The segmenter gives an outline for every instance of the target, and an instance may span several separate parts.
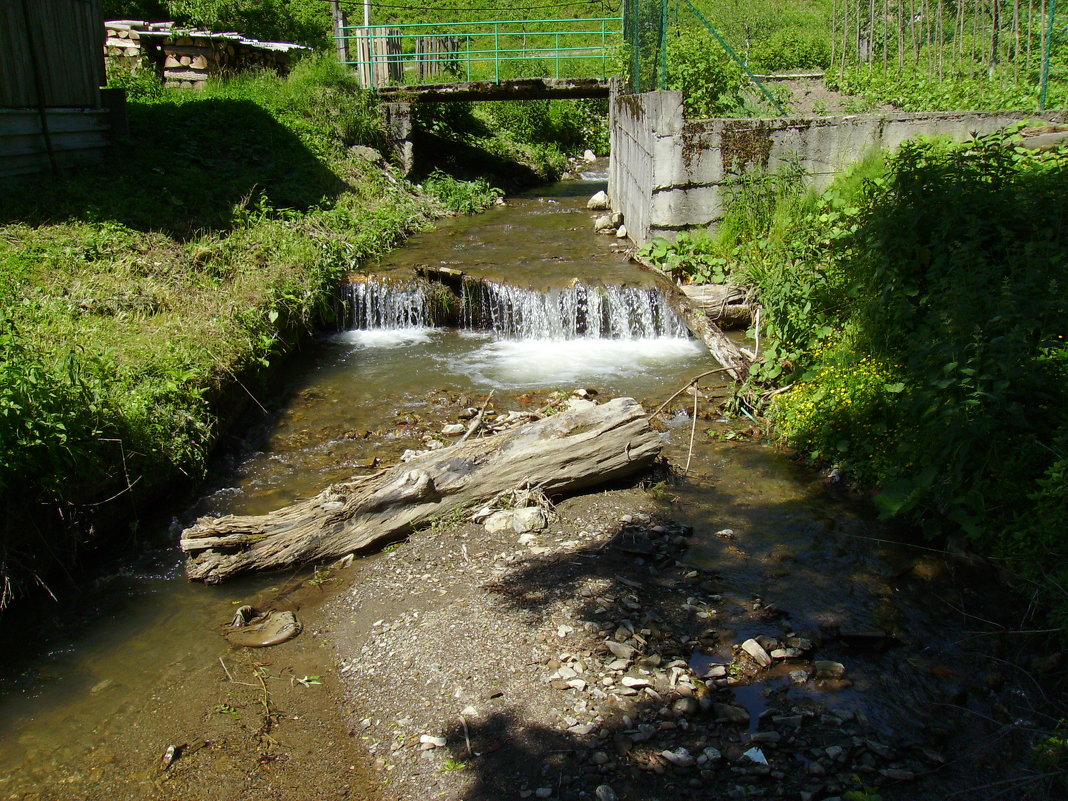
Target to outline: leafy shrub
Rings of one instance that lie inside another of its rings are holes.
[[[685,30],[669,39],[667,84],[669,88],[682,92],[688,117],[699,118],[718,116],[729,116],[743,105],[743,72],[708,31]]]
[[[164,92],[163,79],[146,59],[141,59],[139,63],[130,65],[124,63],[117,59],[108,59],[106,63],[107,75],[107,87],[125,90],[129,100],[153,100],[161,98]]]
[[[438,201],[448,211],[455,214],[471,214],[482,210],[491,205],[502,195],[501,191],[493,187],[484,179],[469,181],[459,180],[439,170],[435,170],[422,184],[423,191]]]
[[[728,260],[718,255],[719,251],[714,240],[704,232],[693,233],[681,231],[673,241],[660,237],[655,237],[651,242],[640,249],[639,254],[654,261],[660,268],[672,275],[677,281],[696,284],[723,283],[727,281],[727,272]]]
[[[782,71],[824,69],[830,65],[830,43],[825,30],[789,28],[773,32],[768,38],[754,45],[750,54],[750,68],[762,72],[778,72]]]

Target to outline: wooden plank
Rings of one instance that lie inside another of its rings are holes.
[[[110,129],[106,110],[58,109],[50,109],[47,116],[50,131],[57,133],[75,131],[106,131]],[[40,133],[40,118],[36,109],[0,109],[0,137],[11,135],[36,134]]]

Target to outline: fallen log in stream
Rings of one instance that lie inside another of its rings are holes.
[[[649,466],[661,451],[661,442],[641,405],[631,398],[618,398],[602,405],[576,399],[562,412],[483,439],[472,439],[423,455],[385,471],[330,486],[318,495],[262,516],[203,517],[181,534],[181,548],[188,554],[187,577],[215,584],[242,572],[279,568],[342,556],[399,539],[445,512],[481,503],[525,483],[555,496],[625,477]]]

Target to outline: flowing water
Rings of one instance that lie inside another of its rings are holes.
[[[175,541],[181,528],[199,514],[262,513],[367,469],[377,460],[387,464],[447,422],[445,405],[477,405],[493,389],[499,404],[539,402],[550,391],[589,387],[608,395],[624,393],[651,400],[663,397],[707,363],[705,349],[688,335],[650,286],[649,279],[613,251],[611,239],[590,235],[583,201],[598,185],[576,183],[553,188],[548,196],[521,197],[480,217],[450,220],[389,256],[379,269],[401,275],[420,262],[460,264],[469,274],[527,282],[547,291],[498,283],[478,284],[484,316],[458,329],[428,327],[422,292],[357,283],[351,291],[360,327],[328,335],[306,348],[278,379],[275,397],[262,399],[271,415],[249,427],[246,438],[231,447],[214,472],[207,493],[170,523],[142,532],[140,553],[96,577],[80,595],[40,612],[7,615],[0,637],[0,798],[43,791],[42,798],[66,797],[59,788],[69,785],[75,793],[92,771],[123,757],[108,751],[127,741],[131,725],[146,726],[146,746],[154,761],[167,741],[166,722],[145,715],[159,697],[179,686],[230,651],[217,633],[238,600],[269,598],[285,577],[250,577],[217,588],[185,582]],[[576,276],[587,282],[583,287],[565,286]]]
[[[577,181],[517,199],[477,217],[453,219],[415,238],[375,266],[376,279],[355,284],[345,292],[352,327],[320,338],[279,375],[267,416],[251,425],[217,465],[205,494],[170,523],[142,533],[141,552],[98,576],[79,597],[62,602],[34,620],[29,614],[8,616],[0,636],[0,797],[81,798],[86,785],[111,798],[150,797],[143,789],[122,796],[119,788],[140,787],[145,768],[171,738],[167,708],[211,706],[213,695],[198,684],[229,650],[217,631],[239,601],[276,596],[287,577],[251,577],[213,588],[183,580],[176,534],[198,514],[263,513],[421,446],[462,408],[478,406],[492,389],[498,409],[540,405],[552,391],[591,388],[604,396],[626,394],[656,404],[709,366],[709,357],[666,307],[650,277],[626,262],[612,238],[593,235],[583,201],[600,186]],[[868,546],[874,527],[859,511],[828,499],[818,479],[765,446],[709,442],[703,435],[689,479],[677,493],[699,535],[690,556],[696,563],[714,563],[725,579],[724,604],[751,610],[753,599],[790,611],[799,629],[833,626],[898,631],[928,627],[938,612],[912,575],[914,556]],[[433,301],[412,270],[421,266],[454,268],[466,273],[458,327],[433,327]],[[890,726],[923,699],[894,690],[872,707],[871,715]],[[672,454],[684,461],[690,420],[683,412],[667,435]],[[768,629],[760,615],[736,615],[738,639]],[[143,727],[144,754],[128,755],[131,726]],[[737,528],[745,549],[707,532]],[[759,710],[761,695],[742,690],[738,701]],[[881,681],[872,667],[866,683],[874,693]]]

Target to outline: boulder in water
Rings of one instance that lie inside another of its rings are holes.
[[[587,203],[587,208],[590,210],[608,210],[610,207],[609,199],[605,191],[601,190],[592,196]]]

